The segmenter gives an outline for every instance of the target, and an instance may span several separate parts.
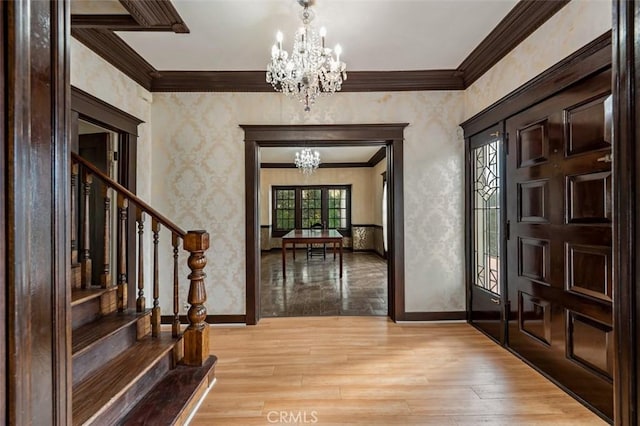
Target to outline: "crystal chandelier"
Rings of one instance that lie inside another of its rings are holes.
[[[283,35],[279,30],[276,37],[277,42],[272,48],[271,61],[267,66],[266,81],[272,85],[276,91],[280,91],[289,96],[296,96],[305,106],[305,111],[310,111],[310,106],[318,95],[340,91],[343,80],[347,80],[345,63],[340,61],[341,48],[339,44],[333,49],[325,47],[326,28],[322,27],[319,32],[310,24],[315,15],[310,8],[316,0],[296,0],[304,8],[300,15],[304,26],[297,31],[295,36],[291,56],[282,47]],[[331,53],[335,52],[335,58]]]
[[[312,152],[310,149],[306,148],[300,152],[296,152],[295,157],[294,163],[300,170],[303,174],[308,175],[312,174],[319,166],[320,162],[320,157],[318,151]]]

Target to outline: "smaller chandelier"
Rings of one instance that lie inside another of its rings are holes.
[[[294,162],[296,166],[303,174],[308,175],[312,174],[319,166],[320,162],[320,157],[318,151],[312,152],[310,149],[306,148],[300,152],[296,152]]]
[[[319,32],[310,24],[315,15],[310,8],[316,0],[296,0],[304,8],[300,15],[304,26],[297,31],[294,40],[291,55],[282,49],[283,35],[279,30],[276,37],[277,43],[272,47],[271,62],[267,65],[266,78],[267,83],[271,83],[275,90],[282,92],[286,95],[298,97],[305,106],[305,111],[309,111],[317,96],[323,94],[333,93],[341,90],[342,82],[347,79],[345,63],[340,61],[341,48],[339,44],[333,49],[325,47],[326,28],[322,27]]]

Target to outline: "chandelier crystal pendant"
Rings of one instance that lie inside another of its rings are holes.
[[[318,151],[311,152],[311,149],[305,148],[300,152],[296,152],[294,162],[296,166],[303,174],[308,175],[312,174],[319,166],[320,162],[320,157]]]
[[[266,79],[267,83],[271,83],[275,90],[282,92],[288,96],[296,96],[305,106],[305,111],[310,111],[310,107],[318,95],[333,93],[341,90],[341,85],[347,77],[345,63],[340,61],[342,50],[338,43],[333,50],[325,46],[326,28],[321,28],[319,32],[310,24],[315,15],[310,8],[316,0],[297,0],[303,8],[300,16],[304,25],[296,33],[290,56],[282,47],[283,35],[279,30],[276,37],[277,43],[272,47],[271,61],[267,66]]]

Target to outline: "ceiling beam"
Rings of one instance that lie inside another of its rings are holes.
[[[185,23],[180,16],[170,0],[119,0],[122,5],[131,15],[139,25],[145,28],[162,27],[170,27],[176,33],[189,33],[189,30]]]
[[[457,69],[460,74],[464,76],[464,88],[468,87],[498,62],[550,18],[567,4],[571,0],[521,0],[512,9],[489,34],[468,56]]]
[[[83,14],[73,14],[71,17],[71,24],[73,28],[80,29],[102,29],[114,31],[161,31],[170,32],[174,29],[169,25],[162,25],[146,27],[140,25],[131,15],[119,14],[105,15]]]

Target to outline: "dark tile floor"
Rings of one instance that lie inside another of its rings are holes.
[[[321,257],[314,257],[307,260],[304,251],[298,249],[295,262],[289,249],[286,263],[287,279],[283,282],[281,251],[272,251],[261,255],[261,317],[358,315],[359,316],[387,316],[387,262],[374,253],[358,252],[344,252],[343,277],[339,278],[339,259],[334,260],[328,252],[326,260]]]

